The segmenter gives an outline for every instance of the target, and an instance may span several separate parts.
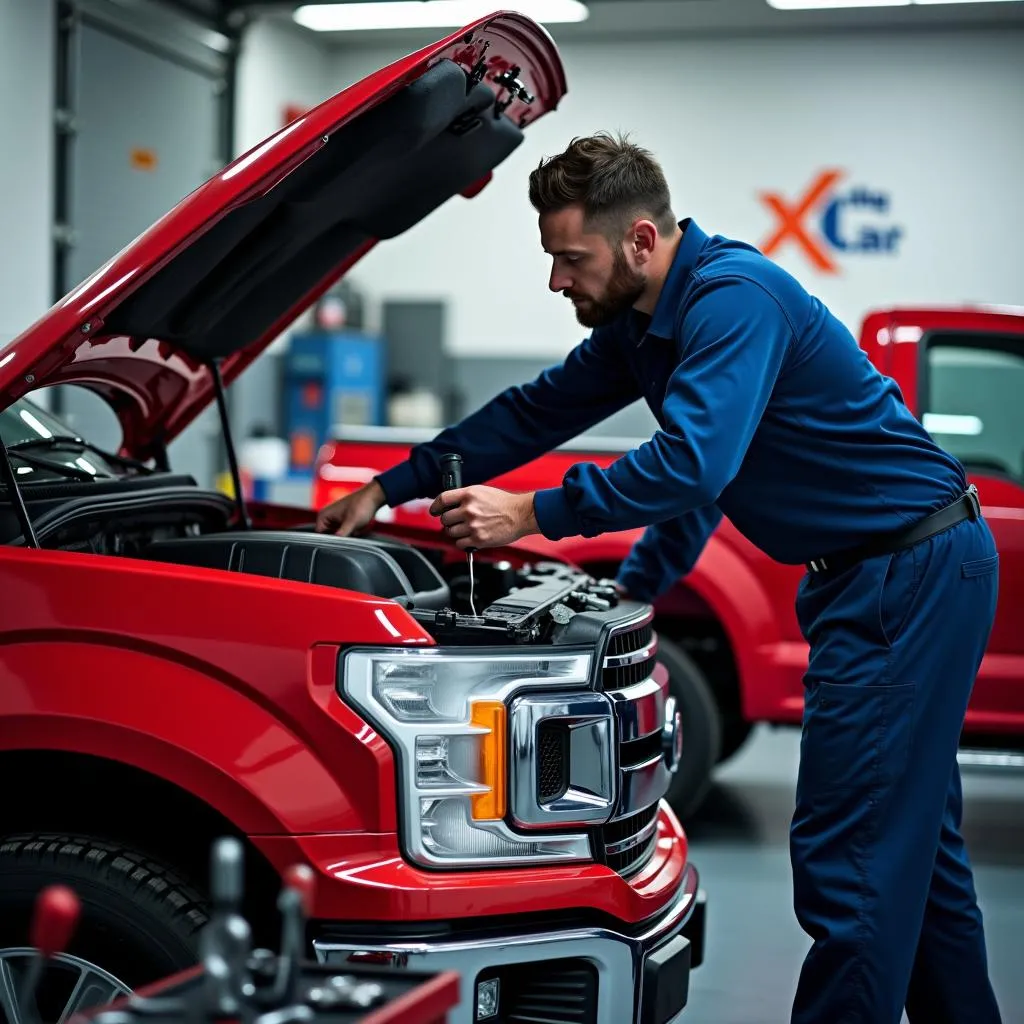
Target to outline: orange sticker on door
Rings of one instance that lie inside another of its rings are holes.
[[[153,149],[141,147],[135,147],[130,152],[130,162],[133,169],[143,171],[152,171],[156,169],[158,161],[156,153]]]

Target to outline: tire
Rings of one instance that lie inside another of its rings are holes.
[[[30,920],[37,895],[46,885],[63,884],[74,890],[80,901],[81,913],[66,953],[104,971],[131,990],[197,964],[199,933],[208,920],[207,900],[169,867],[135,850],[93,838],[48,833],[5,837],[0,843],[0,957],[14,948],[30,946]],[[48,970],[40,990],[39,1007],[42,1013],[46,1002],[57,1007],[55,991],[62,983],[59,965]]]
[[[674,642],[659,636],[658,659],[670,674],[670,692],[677,700],[683,731],[682,757],[666,798],[683,822],[697,811],[710,788],[713,770],[720,757],[722,738],[722,726],[720,713],[707,680],[693,660]]]
[[[723,717],[722,722],[722,740],[718,763],[722,764],[734,756],[745,744],[753,730],[753,723],[747,721],[738,715],[734,714]]]

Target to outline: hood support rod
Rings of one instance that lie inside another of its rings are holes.
[[[239,517],[245,529],[252,529],[252,523],[246,507],[242,489],[241,477],[231,430],[224,385],[219,360],[212,360],[209,365],[214,386],[218,411],[222,428]]]
[[[5,443],[0,438],[0,474],[10,493],[22,531],[26,546],[40,548],[39,542],[17,481],[17,476],[12,465]]]

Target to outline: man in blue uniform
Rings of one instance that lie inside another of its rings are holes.
[[[799,979],[791,1020],[800,1024],[897,1024],[905,1007],[912,1024],[992,1023],[1001,1019],[988,977],[983,926],[960,828],[961,792],[956,753],[965,710],[993,622],[999,556],[961,464],[935,444],[906,407],[894,383],[877,372],[845,327],[792,277],[748,245],[704,233],[692,219],[676,223],[662,170],[647,151],[604,134],[579,140],[532,172],[529,191],[552,268],[548,287],[573,301],[579,322],[593,331],[565,360],[522,387],[512,387],[369,484],[321,511],[318,529],[348,534],[367,525],[380,507],[436,495],[443,453],[461,453],[467,487],[438,496],[431,509],[461,548],[498,546],[537,531],[552,539],[648,526],[620,573],[621,585],[634,597],[652,600],[690,569],[722,515],[773,559],[809,567],[796,599],[799,622],[810,648],[796,805],[790,836],[796,915],[813,942]],[[661,427],[651,439],[604,469],[589,463],[572,466],[559,487],[521,495],[477,485],[551,449],[640,398],[648,403]]]

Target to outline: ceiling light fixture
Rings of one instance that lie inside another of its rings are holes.
[[[506,7],[501,0],[369,0],[365,2],[322,4],[307,4],[296,9],[293,15],[295,21],[307,28],[320,32],[430,28],[459,28]],[[527,16],[541,23],[574,23],[586,20],[590,12],[581,0],[510,0],[506,8]]]
[[[796,10],[858,8],[868,8],[944,4],[987,2],[1014,2],[1014,0],[766,0],[771,7],[781,10]]]
[[[767,0],[769,6],[782,10],[795,10],[857,8],[876,7],[910,6],[911,0]]]

